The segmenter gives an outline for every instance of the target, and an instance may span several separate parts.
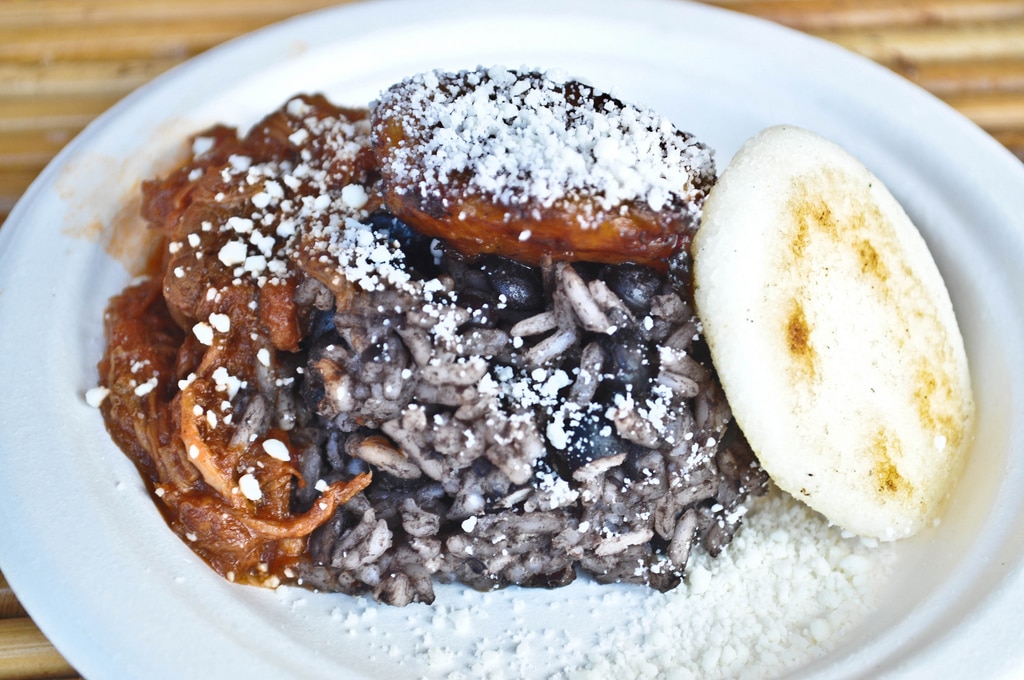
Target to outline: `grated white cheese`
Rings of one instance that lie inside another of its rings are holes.
[[[88,405],[94,408],[99,408],[100,406],[110,393],[108,388],[101,386],[97,386],[87,390],[85,393],[85,400]]]
[[[379,104],[396,108],[409,135],[423,138],[394,150],[389,162],[394,176],[409,178],[421,195],[428,196],[458,177],[470,177],[468,190],[492,197],[502,205],[519,205],[535,202],[548,208],[578,193],[596,196],[602,209],[610,210],[628,202],[641,201],[657,212],[672,200],[685,204],[693,200],[693,174],[706,174],[713,165],[710,151],[689,136],[678,134],[671,122],[649,109],[629,106],[586,84],[567,82],[560,73],[521,73],[498,66],[479,72],[452,74],[436,71],[414,76],[383,94]]]
[[[158,385],[158,378],[154,376],[135,387],[134,392],[136,396],[141,397],[145,396],[152,392]]]
[[[227,242],[220,250],[218,254],[218,259],[226,266],[232,266],[240,264],[244,262],[247,255],[247,247],[245,242],[240,240]]]
[[[820,656],[838,644],[842,636],[878,606],[882,587],[893,567],[893,546],[847,536],[791,497],[774,490],[767,497],[753,501],[744,526],[723,553],[714,559],[701,551],[693,554],[686,586],[661,596],[648,597],[641,607],[629,613],[625,625],[617,626],[602,643],[612,649],[637,649],[664,670],[672,669],[679,678],[757,678],[778,676]],[[630,654],[619,656],[593,653],[579,665],[586,673],[580,677],[638,678],[639,659]]]
[[[250,472],[239,477],[238,487],[244,497],[252,501],[259,501],[262,497],[262,491],[258,481]]]
[[[203,155],[211,149],[214,145],[215,141],[213,138],[204,136],[198,136],[193,140],[192,149],[192,154],[195,159]]]
[[[227,333],[230,329],[230,318],[227,314],[213,313],[208,317],[209,324],[215,331],[222,333]]]
[[[514,589],[479,594],[458,585],[441,586],[433,606],[397,611],[360,597],[323,616],[323,625],[333,626],[386,675],[460,679],[484,677],[495,680],[542,677],[552,680],[637,680],[663,677],[684,680],[753,680],[784,676],[838,648],[846,634],[867,620],[879,605],[895,562],[894,545],[847,536],[800,503],[774,489],[765,497],[753,500],[743,528],[717,559],[694,550],[685,584],[665,594],[643,588],[608,586],[580,580],[561,591]],[[396,646],[424,652],[396,658],[391,653]]]
[[[197,339],[201,344],[209,346],[213,344],[213,329],[211,325],[205,322],[197,322],[192,329],[193,333]]]
[[[362,185],[356,184],[349,184],[342,188],[341,193],[341,200],[349,207],[356,210],[362,209],[369,200],[366,190]]]
[[[243,385],[243,381],[229,373],[225,367],[221,366],[213,371],[211,376],[215,382],[217,390],[221,391],[226,393],[229,400],[234,398]]]

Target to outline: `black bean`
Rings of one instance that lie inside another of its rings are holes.
[[[442,272],[451,276],[455,283],[457,288],[462,288],[465,277],[465,273],[469,267],[469,262],[466,257],[452,248],[441,243],[440,249],[441,253],[439,266]]]
[[[588,282],[594,279],[602,277],[607,267],[607,266],[600,263],[581,261],[576,261],[571,264],[572,267],[581,278]]]
[[[571,564],[561,570],[550,573],[538,573],[530,576],[520,585],[527,587],[554,588],[562,587],[574,581],[576,577],[576,572]]]
[[[602,394],[613,393],[624,393],[627,389],[637,396],[646,394],[658,368],[657,353],[650,343],[645,342],[634,332],[627,329],[622,329],[611,335],[597,335],[597,341],[604,351],[606,359],[603,366],[601,390]]]
[[[487,570],[486,564],[482,560],[472,557],[465,560],[465,564],[474,574],[484,574]]]
[[[536,487],[550,482],[552,478],[557,478],[568,479],[572,472],[566,467],[564,459],[559,458],[552,456],[546,456],[539,459],[534,462],[534,474],[531,483]]]
[[[663,283],[662,277],[652,268],[631,263],[625,263],[607,267],[603,274],[605,282],[613,292],[620,297],[630,310],[639,315],[646,315],[650,310],[653,298],[659,291]]]
[[[567,446],[563,451],[559,452],[570,470],[574,471],[598,459],[618,455],[626,449],[625,443],[617,434],[613,423],[603,415],[604,408],[595,405],[581,416],[579,420],[571,425]]]
[[[510,309],[518,311],[542,311],[545,305],[545,298],[541,273],[537,268],[507,258],[494,256],[488,259],[484,266],[485,271],[490,285],[497,295],[504,296],[504,304]]]
[[[301,378],[299,386],[299,395],[306,407],[311,411],[316,412],[321,402],[326,397],[326,389],[323,377],[319,372],[312,370],[307,370]]]
[[[320,339],[323,335],[335,332],[335,326],[334,317],[335,313],[333,308],[326,310],[316,310],[310,319],[309,326],[309,330],[306,336],[306,342],[314,342]]]

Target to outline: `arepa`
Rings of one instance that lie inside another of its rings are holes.
[[[961,471],[971,442],[974,408],[966,352],[946,286],[921,234],[885,185],[848,152],[813,132],[783,125],[762,131],[742,146],[710,194],[693,247],[695,300],[715,365],[737,421],[763,466],[779,487],[807,503],[834,524],[861,535],[889,540],[913,535],[935,517]]]

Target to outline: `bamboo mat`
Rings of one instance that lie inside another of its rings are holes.
[[[130,91],[177,64],[221,42],[292,15],[340,3],[327,0],[5,0],[0,3],[0,226],[29,184],[56,153],[90,121]],[[932,92],[972,119],[1024,161],[1024,0],[714,0],[709,3],[762,17],[825,38],[877,61]],[[77,677],[75,672],[31,622],[0,573],[0,678]]]

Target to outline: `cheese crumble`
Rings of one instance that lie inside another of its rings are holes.
[[[577,194],[597,196],[600,206],[607,211],[628,202],[643,202],[656,212],[673,202],[685,205],[693,200],[693,173],[702,174],[713,165],[710,152],[691,138],[676,134],[670,121],[652,111],[624,105],[600,90],[553,73],[521,73],[498,66],[486,70],[452,75],[437,71],[414,76],[382,97],[381,103],[396,106],[408,121],[407,134],[423,134],[423,138],[396,150],[392,160],[394,176],[407,177],[422,195],[460,175],[469,177],[469,190],[494,198],[498,203],[511,206],[536,202],[548,208]],[[413,158],[413,146],[422,146]],[[519,239],[530,239],[527,231]]]
[[[512,593],[464,593],[453,585],[442,603],[413,611],[394,612],[363,599],[348,604],[323,619],[382,668],[411,676],[460,678],[483,677],[505,680],[528,677],[574,680],[673,678],[680,680],[752,680],[788,676],[841,646],[844,635],[866,622],[880,602],[896,561],[895,546],[849,536],[782,492],[776,490],[754,501],[744,526],[724,553],[715,558],[695,553],[684,587],[665,593],[581,583],[574,598],[525,597]],[[408,650],[409,645],[426,650],[423,655],[395,659],[390,652],[396,646]],[[576,619],[588,622],[578,627],[566,622]],[[473,635],[476,628],[488,630],[488,635]],[[589,630],[585,638],[573,631]]]
[[[252,501],[259,501],[263,496],[258,480],[250,472],[241,476],[238,481],[238,487],[244,497]]]

